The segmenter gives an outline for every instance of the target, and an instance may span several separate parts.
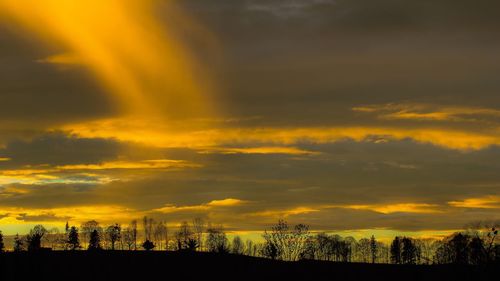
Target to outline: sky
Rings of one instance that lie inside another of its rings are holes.
[[[198,216],[236,232],[262,231],[281,218],[291,223],[306,223],[314,230],[351,233],[435,235],[455,231],[476,220],[500,220],[500,19],[497,15],[500,3],[494,0],[237,0],[96,0],[74,1],[52,0],[0,0],[0,228],[6,235],[25,231],[37,224],[61,227],[68,221],[75,226],[93,218],[104,224],[121,223],[147,216],[175,225]]]

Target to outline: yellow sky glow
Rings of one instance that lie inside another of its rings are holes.
[[[43,40],[49,48],[55,45],[60,52],[37,61],[44,63],[67,64],[81,64],[90,69],[121,105],[125,114],[163,116],[162,112],[174,113],[182,115],[191,112],[208,112],[208,83],[202,74],[201,69],[178,38],[172,28],[161,23],[153,15],[155,1],[113,0],[104,1],[96,0],[77,1],[51,0],[42,1],[34,0],[19,1],[15,0],[0,0],[0,11],[12,21],[20,24]],[[175,8],[171,1],[165,1],[164,5],[169,8],[168,19],[179,20],[178,24],[189,25],[191,21],[180,10]],[[198,28],[197,33],[204,32]]]

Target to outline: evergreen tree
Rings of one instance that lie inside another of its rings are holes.
[[[20,252],[24,250],[24,243],[17,233],[16,236],[14,238],[14,246],[13,248],[14,252]]]
[[[93,230],[90,234],[90,236],[88,250],[98,250],[102,249],[100,243],[100,238],[99,233],[97,230]]]
[[[74,226],[72,226],[69,230],[68,236],[68,240],[67,241],[69,246],[71,250],[75,250],[79,248],[80,248],[79,236],[78,229]]]

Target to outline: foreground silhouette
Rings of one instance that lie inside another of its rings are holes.
[[[138,280],[357,280],[403,280],[407,281],[420,280],[495,280],[500,274],[500,266],[486,265],[481,266],[461,265],[403,265],[381,264],[351,263],[341,263],[307,260],[292,262],[281,261],[238,255],[197,252],[133,251],[40,251],[35,253],[25,252],[12,252],[0,254],[0,280]]]
[[[500,276],[500,246],[498,239],[498,230],[490,224],[480,223],[465,231],[456,233],[441,240],[431,239],[416,239],[409,237],[395,237],[389,245],[379,241],[374,237],[357,239],[324,233],[310,233],[308,225],[300,224],[291,227],[283,219],[262,234],[263,241],[257,243],[250,240],[244,241],[237,235],[230,242],[222,227],[206,226],[201,220],[195,219],[191,225],[186,222],[180,224],[174,234],[169,236],[165,222],[155,223],[152,218],[143,217],[143,235],[139,238],[136,220],[124,229],[117,223],[104,228],[96,221],[89,221],[82,224],[80,228],[66,224],[65,233],[52,232],[37,224],[25,237],[14,236],[12,247],[6,253],[0,231],[0,280],[183,280],[297,280],[374,280],[494,280]]]

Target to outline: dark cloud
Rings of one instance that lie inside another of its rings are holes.
[[[34,222],[55,221],[67,221],[71,219],[71,217],[67,216],[58,216],[54,214],[49,213],[40,215],[29,215],[25,213],[24,213],[17,215],[16,219],[21,221],[28,222]]]
[[[2,23],[0,27],[0,42],[1,48],[0,59],[0,117],[3,123],[21,124],[28,128],[43,128],[71,121],[78,121],[112,115],[116,111],[112,102],[88,72],[81,67],[67,67],[38,62],[42,59],[60,52],[58,49],[46,50],[41,49],[35,38],[30,38],[24,35],[23,31],[15,28],[10,28]]]
[[[10,158],[10,161],[0,163],[0,167],[17,167],[29,165],[50,165],[52,166],[74,164],[94,164],[117,159],[122,151],[128,145],[110,139],[88,138],[79,138],[75,136],[66,134],[62,133],[52,133],[44,134],[28,141],[22,140],[15,140],[8,142],[4,148],[0,148],[0,156]]]
[[[183,1],[184,5],[215,33],[221,42],[224,53],[224,62],[220,68],[220,80],[226,93],[221,102],[230,115],[263,116],[253,124],[295,125],[302,124],[355,124],[371,122],[349,112],[350,107],[365,103],[382,103],[404,101],[428,102],[446,104],[464,104],[480,106],[500,106],[495,94],[500,87],[495,77],[500,70],[497,66],[499,41],[495,28],[498,18],[491,11],[499,5],[493,1],[482,1],[478,4],[468,1],[327,1],[221,1]]]

